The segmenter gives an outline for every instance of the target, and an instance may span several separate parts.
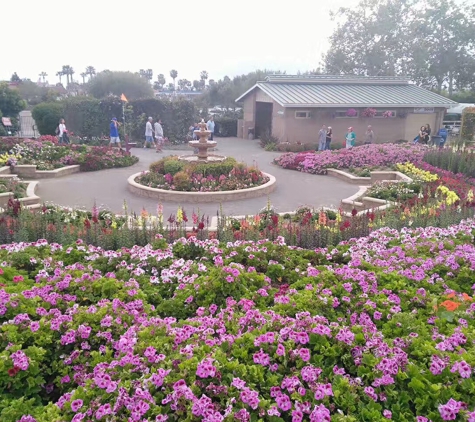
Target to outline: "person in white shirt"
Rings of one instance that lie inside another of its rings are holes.
[[[215,125],[214,118],[215,117],[211,116],[207,123],[207,127],[210,132],[211,130],[210,138],[208,139],[213,140],[215,128]]]
[[[67,131],[64,119],[60,119],[59,125],[58,128],[58,138],[59,144],[66,144],[68,139],[67,138]]]
[[[161,119],[157,119],[159,120],[154,124],[154,128],[156,145],[156,152],[162,152],[163,136],[164,136],[163,132],[163,128],[161,124]]]
[[[145,148],[150,145],[154,143],[153,136],[153,131],[152,124],[153,118],[151,117],[149,117],[147,123],[146,122],[145,135],[145,139],[146,137],[145,143],[143,148]]]

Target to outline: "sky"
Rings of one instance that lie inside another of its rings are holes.
[[[318,68],[321,57],[328,47],[328,38],[336,25],[329,17],[329,12],[341,6],[350,7],[357,4],[359,0],[301,0],[297,2],[260,0],[209,0],[202,2],[188,0],[160,1],[155,2],[142,0],[127,1],[93,0],[68,1],[48,0],[23,0],[19,2],[8,1],[1,6],[0,37],[3,46],[0,61],[0,80],[9,80],[14,71],[22,78],[38,80],[40,72],[46,72],[49,83],[59,82],[56,73],[65,65],[71,65],[75,71],[74,80],[81,81],[80,73],[88,66],[94,66],[96,70],[125,70],[134,72],[150,68],[154,71],[153,80],[160,73],[164,74],[168,83],[172,81],[169,75],[171,69],[178,70],[178,79],[185,78],[192,81],[198,79],[201,71],[206,69],[210,79],[218,80],[226,75],[233,76],[247,73],[257,69],[285,70],[289,74]]]

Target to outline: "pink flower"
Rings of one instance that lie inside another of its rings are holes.
[[[79,399],[75,400],[71,403],[71,410],[76,413],[83,405],[83,400]]]
[[[206,358],[200,363],[199,363],[197,368],[196,375],[202,378],[214,377],[216,374],[216,369],[213,365],[214,360],[210,358]]]

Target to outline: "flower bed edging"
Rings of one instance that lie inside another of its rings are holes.
[[[39,179],[48,178],[52,178],[61,177],[80,172],[80,165],[75,165],[67,166],[53,170],[37,170],[36,165],[17,165],[12,169],[12,173],[16,174],[18,177],[27,178]]]
[[[214,203],[222,201],[227,201],[254,198],[264,196],[272,193],[275,189],[276,178],[268,173],[261,172],[270,179],[268,182],[260,186],[233,191],[205,192],[190,192],[174,191],[152,188],[137,183],[135,179],[145,173],[139,172],[129,177],[127,182],[129,191],[137,195],[164,201],[169,201],[183,203]]]
[[[34,209],[40,206],[41,201],[40,197],[36,195],[36,190],[38,186],[39,182],[37,181],[29,181],[26,191],[26,196],[18,199],[22,206],[30,209]],[[0,194],[0,207],[4,209],[7,207],[8,202],[13,196],[13,192],[6,192]]]
[[[361,185],[359,184],[365,184],[370,185],[372,182],[371,177],[362,177],[356,176],[344,171],[336,169],[331,168],[327,169],[327,175],[328,175],[332,176],[349,183]]]

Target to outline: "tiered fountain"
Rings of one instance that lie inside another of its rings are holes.
[[[208,140],[211,131],[207,130],[207,126],[203,119],[199,124],[200,130],[195,130],[194,132],[199,138],[199,140],[188,141],[189,146],[198,151],[196,154],[190,155],[184,155],[179,157],[180,160],[191,162],[207,163],[218,162],[224,161],[227,157],[213,154],[208,154],[208,149],[216,147],[217,143],[213,141]]]

